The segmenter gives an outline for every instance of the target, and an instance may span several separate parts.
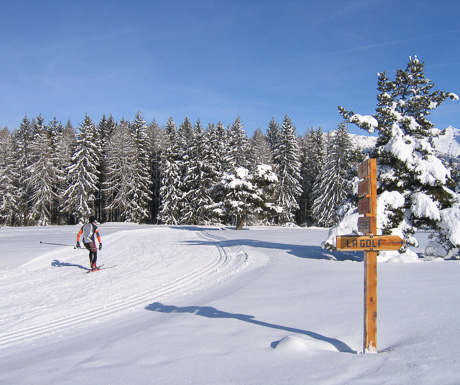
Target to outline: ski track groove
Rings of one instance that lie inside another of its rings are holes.
[[[195,234],[204,241],[214,245],[218,251],[218,257],[206,266],[200,270],[192,272],[176,279],[161,287],[146,291],[142,294],[129,296],[98,309],[93,309],[89,311],[53,321],[40,325],[13,332],[0,335],[0,348],[4,348],[14,344],[18,344],[60,331],[60,330],[112,315],[126,310],[139,305],[144,304],[153,298],[178,294],[184,290],[193,291],[202,286],[201,278],[209,276],[208,284],[211,280],[217,280],[222,279],[226,276],[236,272],[246,264],[249,257],[238,245],[222,246],[220,242],[227,241],[225,238],[212,234],[205,230]],[[237,250],[230,257],[226,249]]]

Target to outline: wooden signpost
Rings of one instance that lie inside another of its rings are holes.
[[[336,248],[339,250],[358,251],[364,251],[365,272],[364,283],[364,352],[377,352],[377,253],[381,250],[399,250],[405,243],[399,236],[377,236],[377,172],[376,159],[368,159],[358,166],[358,177],[363,180],[359,181],[358,190],[359,199],[358,204],[358,212],[365,215],[358,218],[358,230],[364,236],[338,236],[336,242]]]

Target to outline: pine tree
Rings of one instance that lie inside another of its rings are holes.
[[[53,185],[53,189],[55,196],[51,206],[51,215],[52,223],[59,224],[60,220],[60,209],[62,202],[62,196],[65,190],[65,167],[69,165],[70,159],[65,148],[67,144],[63,141],[67,138],[64,137],[64,129],[61,123],[54,117],[48,124],[47,128],[50,141],[51,151],[51,156],[53,160],[53,167],[55,171],[55,176]]]
[[[197,210],[197,224],[210,224],[215,223],[218,221],[216,216],[213,211],[214,203],[212,192],[213,188],[217,183],[218,169],[218,164],[215,163],[214,152],[211,146],[209,133],[204,131],[198,121],[197,121],[196,134],[197,152],[196,164],[194,171],[196,181],[198,189],[194,199]]]
[[[19,205],[20,195],[18,190],[19,176],[16,165],[17,163],[15,155],[15,143],[13,135],[12,136],[6,127],[0,131],[0,223],[9,226],[14,226],[20,221],[19,210]]]
[[[26,183],[27,175],[27,169],[30,164],[30,160],[31,156],[30,152],[30,148],[33,136],[32,135],[32,125],[26,115],[22,121],[19,129],[15,134],[16,151],[17,157],[18,187],[18,193],[20,196],[18,206],[18,224],[26,226],[29,209],[30,192]]]
[[[228,134],[222,122],[218,122],[217,126],[210,124],[208,128],[208,136],[210,155],[212,164],[215,171],[215,177],[214,182],[219,182],[225,170],[230,170],[230,164],[228,163],[228,159],[227,154],[229,146],[229,139]]]
[[[299,209],[298,199],[302,193],[300,169],[300,155],[296,132],[296,130],[287,114],[282,125],[282,129],[280,138],[280,142],[274,156],[275,170],[279,180],[277,190],[277,205],[284,209],[277,218],[280,223],[286,223],[294,220],[295,211]]]
[[[180,220],[181,203],[182,195],[181,187],[182,183],[182,167],[180,139],[175,122],[170,116],[165,128],[166,144],[162,157],[161,172],[161,182],[160,195],[161,201],[158,219],[161,223],[168,224],[178,224]]]
[[[99,174],[99,179],[97,185],[98,191],[95,204],[95,215],[99,222],[104,222],[106,219],[106,212],[107,214],[106,206],[108,205],[107,201],[107,197],[105,193],[104,186],[106,182],[108,164],[107,157],[109,142],[115,130],[117,125],[112,115],[108,119],[104,114],[101,120],[97,127],[97,138],[100,138],[97,142],[98,146],[98,151],[100,159]]]
[[[235,173],[225,173],[218,188],[222,191],[223,198],[220,204],[223,216],[227,218],[233,218],[237,230],[241,230],[245,222],[252,217],[265,218],[269,215],[273,215],[275,211],[279,212],[281,209],[274,204],[274,185],[277,181],[277,176],[272,171],[270,165],[259,165],[254,168],[254,174],[242,167],[236,168]]]
[[[52,143],[55,138],[55,133],[51,135],[47,128],[41,115],[40,115],[34,128],[34,136],[30,146],[30,165],[26,168],[27,176],[25,183],[31,193],[30,198],[30,210],[27,218],[33,223],[41,226],[45,226],[52,223],[52,214],[53,206],[57,199],[57,187],[62,180],[62,176],[58,168]]]
[[[268,164],[266,165],[272,164],[272,154],[269,142],[267,138],[263,133],[260,128],[255,131],[253,136],[251,140],[251,151],[256,164]]]
[[[263,224],[269,224],[272,219],[282,212],[283,208],[276,204],[276,195],[278,183],[278,177],[275,172],[273,172],[272,166],[268,164],[260,164],[255,167],[252,181],[257,187],[257,194],[260,198],[253,203],[255,203],[253,213],[257,219],[262,220]]]
[[[68,169],[72,163],[72,159],[76,146],[76,133],[70,121],[68,121],[57,141],[56,156],[58,163],[57,165],[62,176],[60,184],[57,189],[59,208],[59,217],[60,219],[59,224],[65,224],[72,223],[72,220],[68,212],[62,212],[62,207],[64,203],[64,194],[68,187],[66,175]]]
[[[439,229],[441,222],[441,216],[439,211],[451,207],[455,199],[455,193],[449,188],[452,184],[448,170],[436,155],[433,146],[433,140],[440,132],[428,119],[429,114],[448,98],[458,99],[457,95],[443,91],[431,91],[435,84],[424,76],[424,64],[415,57],[410,59],[405,70],[397,70],[395,80],[391,81],[384,72],[378,75],[378,103],[375,116],[363,116],[339,107],[339,112],[349,121],[370,132],[377,130],[379,135],[375,149],[372,155],[377,158],[379,173],[379,204],[385,205],[386,217],[380,219],[380,226],[384,234],[396,234],[404,236],[408,245],[418,245],[413,235],[418,227],[425,226]],[[395,194],[399,197],[398,204],[393,203]],[[392,201],[384,200],[392,192]]]
[[[302,224],[313,224],[313,219],[311,209],[315,198],[317,194],[315,194],[314,185],[323,166],[326,158],[326,142],[321,126],[316,131],[313,127],[300,139],[300,147],[301,177],[302,193],[299,200],[299,204],[300,208],[298,214],[298,222]]]
[[[160,201],[161,175],[161,156],[165,141],[164,136],[164,131],[160,129],[160,128],[154,119],[147,127],[148,147],[150,163],[151,177],[152,185],[151,189],[152,193],[152,198],[150,206],[150,222],[156,222],[159,211]]]
[[[63,206],[63,211],[69,213],[78,222],[84,222],[88,216],[94,212],[94,205],[98,188],[98,178],[99,156],[97,146],[94,142],[96,135],[96,128],[90,117],[86,115],[84,120],[80,125],[80,131],[77,135],[77,142],[75,152],[72,157],[72,163],[67,170],[67,181],[68,187],[64,194],[65,200]]]
[[[229,146],[227,151],[226,162],[228,167],[226,171],[233,171],[240,167],[246,168],[250,170],[254,164],[252,161],[250,143],[245,131],[244,132],[243,124],[239,116],[238,116],[231,126],[228,131],[228,142]]]
[[[195,130],[188,116],[180,126],[178,132],[178,138],[180,166],[181,181],[180,194],[181,192],[180,207],[180,214],[179,223],[184,224],[193,224],[193,220],[194,210],[191,206],[190,198],[192,193],[192,190],[196,188],[192,170],[195,164],[196,153]]]
[[[269,143],[271,149],[272,155],[272,159],[278,156],[278,154],[277,154],[279,146],[281,142],[281,130],[279,125],[275,120],[273,117],[272,119],[269,123],[267,130],[267,139]]]
[[[111,114],[108,119],[104,114],[101,120],[97,127],[97,136],[99,140],[98,147],[99,151],[102,152],[107,148],[107,144],[116,128],[117,124]]]
[[[199,120],[198,120],[194,128],[194,133],[187,139],[190,141],[187,146],[189,150],[184,157],[184,165],[185,169],[183,181],[183,200],[186,204],[182,207],[182,213],[181,222],[187,224],[203,224],[212,222],[212,216],[210,212],[212,205],[211,190],[214,172],[211,160],[211,155],[206,135]]]
[[[135,153],[135,149],[128,121],[122,120],[115,128],[110,137],[107,143],[105,176],[102,191],[103,195],[106,197],[107,205],[105,208],[107,218],[112,221],[124,221],[132,219],[129,216],[132,196],[131,191],[131,185],[133,177],[133,173]]]
[[[214,202],[213,208],[215,214],[219,215],[221,219],[224,223],[231,223],[236,219],[243,222],[246,218],[245,210],[240,212],[237,208],[238,204],[234,201],[231,207],[228,204],[230,196],[242,196],[245,194],[226,189],[224,186],[228,185],[228,178],[237,178],[239,181],[242,177],[238,176],[244,170],[249,174],[254,168],[255,164],[252,160],[250,143],[244,130],[242,122],[239,115],[224,135],[223,126],[219,121],[217,128],[217,136],[211,137],[212,145],[217,144],[216,153],[218,161],[217,168],[220,172],[220,180],[212,190],[212,198]],[[221,144],[215,143],[215,139],[223,141]],[[245,202],[238,203],[245,208]]]
[[[228,142],[228,134],[222,122],[218,122],[217,126],[210,123],[208,127],[207,134],[209,166],[209,173],[210,195],[212,203],[208,210],[209,219],[210,223],[227,223],[232,220],[224,217],[224,213],[222,210],[223,192],[220,186],[225,170],[230,170],[231,168],[227,158]]]
[[[137,223],[145,222],[149,217],[150,193],[151,182],[150,177],[150,165],[149,156],[147,150],[147,128],[146,123],[139,112],[138,112],[131,126],[132,141],[134,146],[134,153],[132,175],[132,179],[130,185],[131,189],[130,196],[131,194],[130,206],[127,214],[128,220]]]
[[[339,208],[345,201],[351,197],[352,189],[351,170],[355,165],[353,161],[354,152],[353,148],[346,124],[342,123],[335,132],[328,134],[328,148],[326,161],[317,178],[317,183],[315,184],[316,196],[312,206],[312,213],[313,219],[318,226],[329,227],[336,225],[340,219]]]

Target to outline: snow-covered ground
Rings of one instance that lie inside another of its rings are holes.
[[[228,228],[143,226],[117,223],[100,225],[104,249],[99,254],[99,261],[112,268],[87,274],[88,252],[68,246],[44,245],[40,241],[74,245],[78,226],[0,229],[0,384],[267,384],[460,384],[460,331],[458,297],[460,285],[460,261],[421,261],[417,263],[380,263],[378,267],[378,354],[361,354],[363,341],[363,272],[362,253],[331,253],[319,247],[327,236],[327,230],[312,228],[253,228],[237,231]],[[427,234],[419,234],[421,252],[427,241]]]

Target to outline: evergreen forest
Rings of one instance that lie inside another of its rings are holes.
[[[364,157],[363,152],[353,146],[346,123],[339,124],[337,129],[327,134],[320,129],[311,128],[301,137],[287,114],[280,125],[273,119],[268,125],[265,133],[259,128],[249,139],[239,116],[227,128],[220,122],[203,127],[200,121],[192,123],[187,116],[179,125],[171,118],[161,127],[154,121],[147,123],[139,111],[132,121],[123,120],[116,122],[111,115],[95,122],[87,115],[77,128],[69,122],[65,125],[55,119],[48,122],[40,115],[30,120],[25,116],[19,128],[12,132],[5,128],[0,131],[0,224],[11,226],[74,224],[83,222],[91,215],[95,215],[99,222],[118,221],[180,225],[201,225],[212,224],[235,225],[238,229],[247,224],[283,225],[287,224],[333,226],[340,220],[340,211],[353,197],[353,186],[356,181],[356,166]]]

